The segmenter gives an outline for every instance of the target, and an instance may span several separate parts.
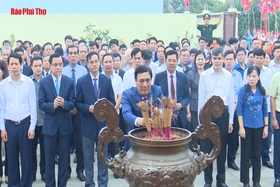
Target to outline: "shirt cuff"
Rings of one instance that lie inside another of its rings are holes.
[[[137,117],[134,122],[134,125],[138,127],[140,126],[137,124],[137,119],[138,121],[139,117]]]

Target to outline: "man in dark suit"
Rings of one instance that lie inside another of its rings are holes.
[[[118,74],[122,79],[123,79],[123,78],[125,71],[119,68],[122,66],[120,66],[121,64],[121,55],[118,53],[114,53],[112,54],[113,58],[113,69],[114,73]]]
[[[93,159],[94,161],[94,149],[95,141],[98,135],[100,130],[106,125],[106,122],[98,122],[93,113],[94,109],[94,105],[96,101],[100,98],[107,98],[115,106],[115,101],[113,87],[112,89],[111,79],[105,75],[99,73],[99,69],[100,63],[98,55],[96,52],[90,52],[87,56],[87,65],[90,72],[79,79],[77,83],[77,92],[76,101],[77,109],[81,112],[83,116],[83,120],[81,128],[82,138],[83,143],[84,161],[85,173],[86,177],[85,186],[94,187],[95,185],[93,178],[94,174]],[[99,187],[107,187],[108,183],[108,169],[102,164],[98,157],[98,179],[97,179]],[[107,148],[104,152],[107,153]]]
[[[38,103],[40,110],[45,112],[43,128],[42,133],[44,134],[45,152],[46,164],[45,179],[46,187],[55,187],[55,156],[57,146],[59,147],[58,154],[60,159],[58,167],[58,186],[67,186],[68,173],[69,157],[70,135],[73,131],[70,111],[74,109],[75,105],[75,100],[74,85],[72,79],[62,74],[63,61],[60,54],[54,53],[56,54],[51,55],[49,61],[51,65],[52,74],[47,76],[40,81],[39,89],[38,94]]]
[[[190,101],[190,97],[188,87],[187,78],[186,74],[176,71],[176,67],[178,62],[178,53],[174,50],[169,50],[165,55],[167,70],[156,75],[154,84],[160,86],[161,86],[164,96],[168,96],[172,99],[176,99],[176,103],[174,106],[173,110],[177,117],[172,120],[172,125],[176,127],[185,128],[183,129],[188,129],[187,121],[186,116],[186,107],[189,103]]]
[[[124,120],[128,126],[128,132],[133,129],[141,126],[145,126],[144,123],[140,108],[136,105],[139,102],[143,100],[148,100],[150,103],[151,95],[152,97],[154,106],[157,103],[159,107],[158,99],[163,97],[163,94],[161,88],[157,86],[153,85],[151,85],[152,81],[152,72],[150,68],[144,65],[139,65],[135,70],[135,77],[136,87],[133,87],[128,89],[123,92],[122,101],[122,111],[124,119]],[[125,149],[128,150],[131,146],[130,142],[126,140],[125,145]]]

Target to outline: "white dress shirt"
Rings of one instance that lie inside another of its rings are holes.
[[[125,73],[123,79],[123,86],[124,90],[128,89],[132,87],[136,87],[135,78],[134,73],[135,75],[135,69],[133,68],[131,69],[126,72]]]
[[[275,63],[275,59],[274,59],[270,61],[269,68],[271,68],[276,74],[276,72],[280,72],[280,65],[278,65]]]
[[[261,83],[265,90],[267,90],[272,80],[273,74],[270,68],[267,67],[263,65],[261,70],[260,73],[260,79]],[[247,68],[244,72],[244,74],[243,83],[246,84],[248,83],[247,70],[248,70]],[[268,95],[267,100],[267,107],[269,114],[271,111],[270,102],[270,98]]]
[[[220,96],[224,103],[224,105],[228,106],[229,114],[229,123],[233,124],[234,108],[234,90],[232,74],[228,71],[223,68],[221,72],[218,74],[214,71],[213,67],[211,67],[203,72],[200,76],[198,94],[198,117],[199,119],[199,114],[201,109],[204,105],[212,96],[217,95],[215,96]]]
[[[75,80],[77,84],[77,80],[81,77],[87,74],[88,72],[84,66],[80,65],[77,64],[74,68],[69,65],[63,68],[62,73],[63,74],[72,79],[72,69],[76,70],[75,71]]]
[[[99,91],[99,72],[98,75],[95,77],[90,73],[91,78],[93,86],[94,84],[94,80],[92,79],[97,78],[96,85],[97,83],[97,88]]]
[[[34,130],[36,125],[37,117],[36,98],[35,87],[33,81],[29,78],[22,74],[21,73],[20,79],[16,84],[10,76],[3,80],[0,84],[0,98],[1,102],[0,123],[0,129],[5,131],[5,119],[15,121],[20,121],[24,119],[30,115],[30,125],[29,129]]]
[[[177,95],[176,80],[177,80],[176,77],[176,71],[172,74],[171,75],[169,71],[167,71],[167,75],[168,85],[168,95],[171,99],[171,77],[169,76],[173,75],[174,88],[175,92],[175,100]]]
[[[114,93],[115,100],[117,100],[117,95],[122,94],[123,90],[123,83],[121,78],[118,74],[114,73],[110,76],[113,89]],[[119,113],[119,109],[117,109],[117,113]],[[103,72],[101,73],[105,75],[105,73]]]

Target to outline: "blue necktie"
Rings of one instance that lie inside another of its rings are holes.
[[[59,93],[59,81],[57,77],[55,80],[55,87],[57,95],[58,97]]]
[[[72,71],[72,76],[71,77],[73,81],[74,85],[74,89],[75,95],[76,97],[76,82],[75,73],[75,69],[70,70]]]
[[[95,78],[93,79],[94,81],[94,92],[97,99],[98,99],[98,94],[97,81],[99,79]]]

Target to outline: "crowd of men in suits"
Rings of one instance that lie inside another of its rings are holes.
[[[146,40],[133,40],[129,46],[119,44],[118,39],[113,39],[107,44],[102,44],[102,39],[98,37],[93,41],[77,40],[68,35],[64,37],[65,47],[58,43],[54,44],[47,42],[42,47],[38,44],[33,46],[32,42],[17,40],[15,49],[11,48],[9,40],[5,40],[2,45],[0,65],[5,64],[10,76],[0,82],[0,99],[1,103],[0,124],[2,140],[5,142],[8,171],[5,175],[8,186],[32,186],[32,181],[36,181],[37,163],[37,152],[38,139],[40,146],[40,174],[47,187],[66,186],[68,179],[71,175],[70,160],[71,149],[75,149],[76,174],[80,181],[85,181],[85,186],[91,187],[95,186],[94,177],[94,153],[99,131],[105,126],[106,122],[99,122],[94,116],[94,103],[101,98],[107,98],[115,107],[119,114],[120,120],[120,127],[124,133],[141,126],[145,126],[140,110],[136,105],[139,101],[153,99],[155,104],[158,98],[168,96],[176,101],[173,108],[176,118],[172,119],[172,126],[181,128],[190,129],[191,123],[187,117],[190,112],[189,105],[192,99],[187,75],[196,65],[194,59],[198,50],[204,51],[206,62],[205,69],[210,68],[201,75],[204,86],[199,85],[198,112],[206,101],[213,95],[219,95],[223,100],[226,106],[222,119],[213,120],[221,129],[222,148],[218,163],[217,186],[226,187],[225,178],[226,147],[228,143],[228,167],[239,170],[234,161],[238,146],[238,133],[235,116],[235,85],[241,81],[236,82],[232,72],[224,67],[224,55],[226,51],[232,51],[234,58],[234,62],[232,66],[245,83],[246,69],[255,63],[250,57],[250,52],[255,49],[247,49],[246,43],[242,43],[243,39],[232,38],[221,47],[221,42],[216,39],[209,40],[204,37],[199,38],[199,49],[191,48],[191,43],[187,38],[183,38],[181,43],[171,42],[167,45],[155,37],[151,37]],[[263,142],[263,165],[275,170],[275,187],[280,186],[280,164],[278,159],[280,152],[274,143],[274,167],[269,158],[270,138],[266,138]],[[267,54],[270,58],[267,69],[271,69],[262,81],[266,82],[264,86],[267,90],[274,74],[280,71],[280,41],[276,41],[273,54]],[[98,186],[105,187],[108,183],[108,170],[97,157]],[[130,147],[130,142],[123,142],[119,145],[113,143],[105,150],[109,157],[113,157],[119,148],[124,146],[127,151]],[[218,85],[211,82],[214,69],[226,73]],[[205,170],[205,187],[212,187],[212,165]],[[275,111],[271,111],[272,123],[276,123]],[[57,185],[55,174],[55,164],[58,164]],[[21,177],[19,170],[19,154],[21,161]],[[273,95],[273,100],[279,95]],[[257,49],[262,45],[255,45]],[[115,178],[120,177],[114,173]],[[211,144],[206,145],[211,149]]]

